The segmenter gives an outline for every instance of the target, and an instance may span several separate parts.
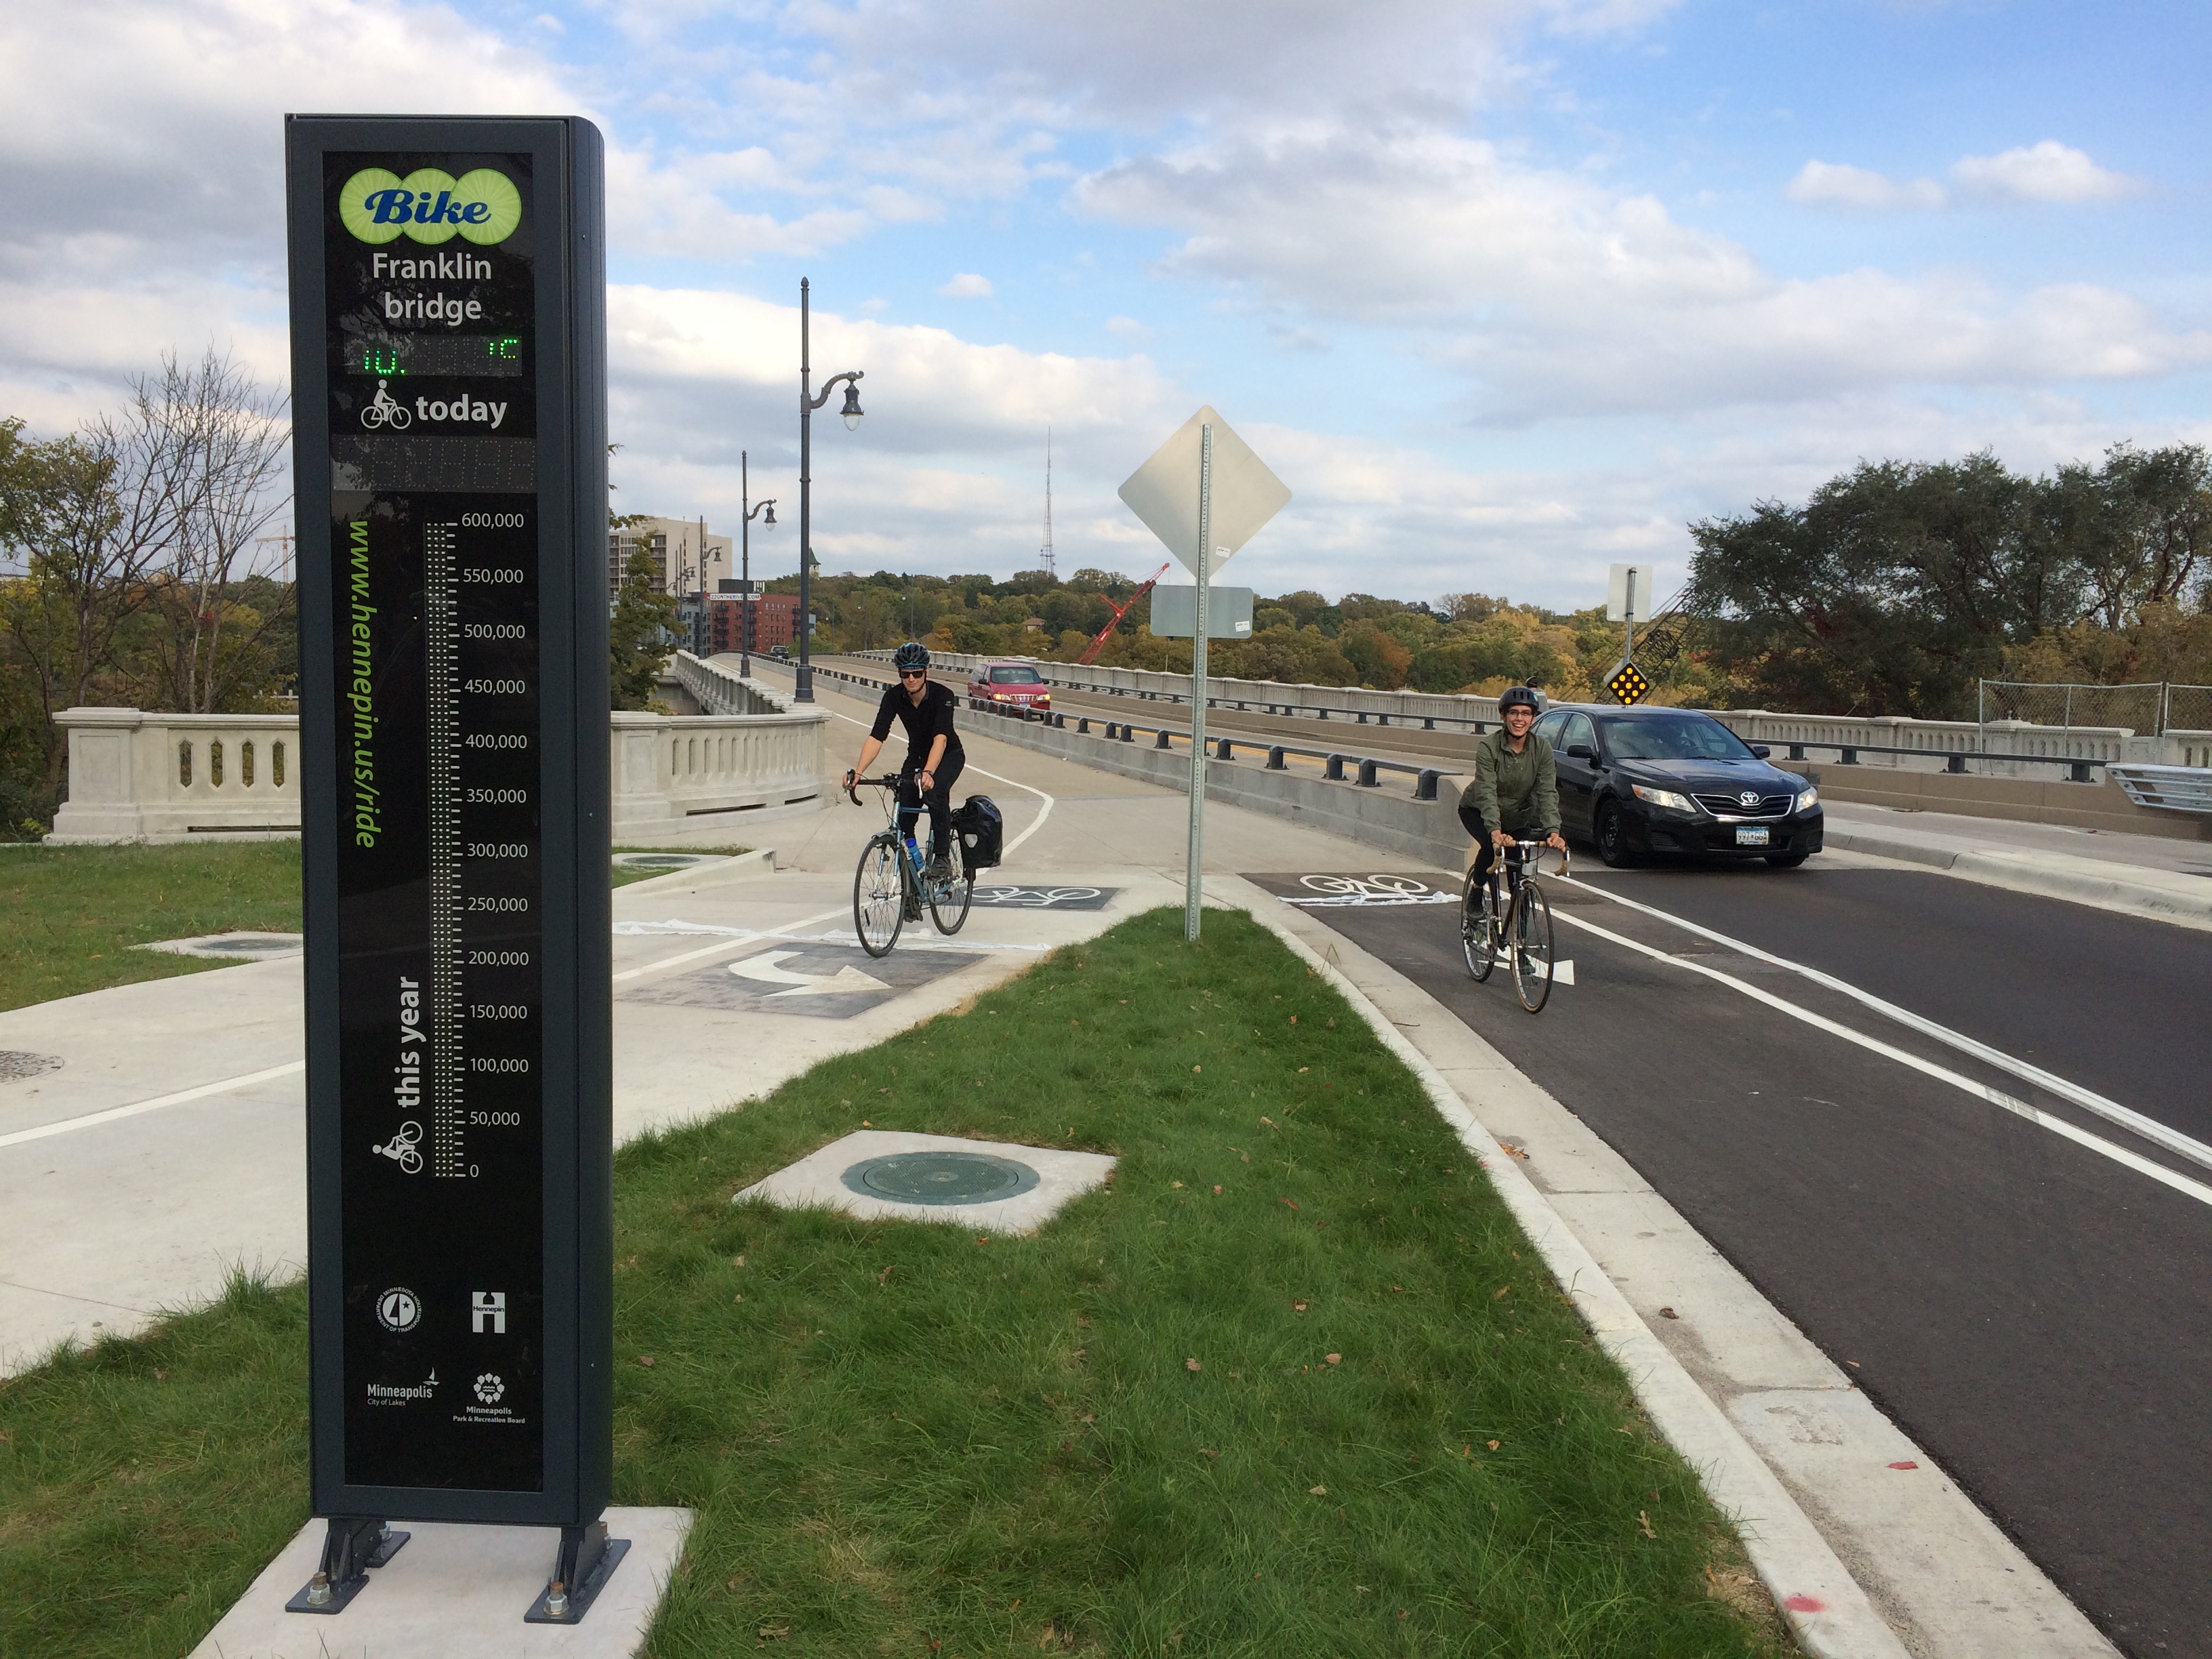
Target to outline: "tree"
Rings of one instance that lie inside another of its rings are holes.
[[[610,623],[611,667],[611,708],[618,710],[642,711],[650,707],[661,671],[670,653],[669,641],[678,620],[677,599],[653,590],[659,570],[650,548],[641,546],[631,553]]]

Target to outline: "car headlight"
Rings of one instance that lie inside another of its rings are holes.
[[[1808,787],[1796,796],[1794,810],[1801,812],[1816,805],[1820,799],[1817,787]]]
[[[1640,785],[1631,785],[1636,797],[1650,804],[1662,807],[1686,812],[1695,811],[1693,804],[1683,794]]]

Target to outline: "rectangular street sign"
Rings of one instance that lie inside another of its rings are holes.
[[[1208,639],[1245,640],[1251,638],[1254,590],[1209,584],[1207,629]],[[1156,637],[1194,637],[1196,625],[1197,589],[1194,586],[1156,586],[1152,594],[1148,629]]]
[[[1609,566],[1607,620],[1636,623],[1650,621],[1656,609],[1654,591],[1656,568],[1647,564],[1618,563]]]
[[[603,162],[600,134],[580,118],[288,117],[288,204],[300,560],[313,1503],[317,1514],[586,1527],[605,1509],[611,1480],[611,1066]]]

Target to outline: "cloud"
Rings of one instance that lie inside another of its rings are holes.
[[[1947,204],[1942,188],[1931,179],[1895,181],[1881,173],[1852,166],[1808,160],[1784,191],[1788,198],[1801,204],[1867,210],[1941,208]]]
[[[2075,204],[2118,199],[2141,191],[2142,181],[2100,167],[2084,152],[2054,140],[2045,140],[2031,146],[2012,149],[1994,155],[1964,157],[1950,169],[1961,190],[1978,196],[2048,204]]]
[[[1081,179],[1073,197],[1079,210],[1123,224],[1167,227],[1182,236],[1160,262],[1163,270],[1223,283],[1254,305],[1406,330],[1405,344],[1480,384],[1468,412],[1498,421],[1811,400],[1871,386],[2003,385],[2152,376],[2212,361],[2212,334],[2176,332],[2130,295],[2090,283],[2057,284],[2010,296],[1970,273],[1941,270],[1908,279],[1870,269],[1814,277],[1781,277],[1735,241],[1679,223],[1654,197],[1616,191],[1588,174],[1527,167],[1488,143],[1427,131],[1388,134],[1327,126],[1272,139],[1195,146],[1174,155],[1130,159]]]
[[[1154,331],[1148,325],[1128,316],[1117,315],[1108,318],[1103,325],[1106,331],[1115,337],[1139,345],[1149,343]]]
[[[988,278],[975,273],[959,273],[936,290],[942,296],[957,298],[988,298],[993,295],[994,287]]]

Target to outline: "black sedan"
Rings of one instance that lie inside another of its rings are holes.
[[[1771,866],[1792,868],[1821,848],[1825,820],[1809,781],[1768,764],[1765,745],[1747,745],[1718,720],[1693,710],[1565,705],[1553,707],[1535,726],[1554,750],[1565,835],[1593,843],[1605,863],[1619,868],[1655,854],[1763,859]]]

